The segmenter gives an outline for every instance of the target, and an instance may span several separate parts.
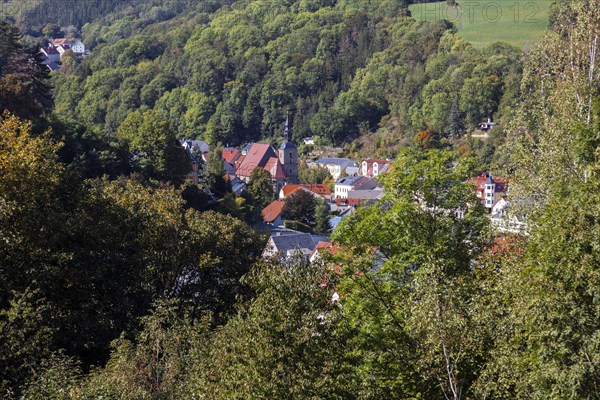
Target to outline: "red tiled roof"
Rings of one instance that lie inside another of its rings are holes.
[[[323,184],[303,184],[302,187],[316,194],[322,195],[325,196],[329,196],[331,195],[331,191],[329,187]]]
[[[311,259],[316,252],[322,252],[326,251],[329,255],[334,256],[341,250],[341,247],[331,242],[320,241],[315,248],[311,254]],[[339,274],[342,272],[342,268],[340,264],[334,264],[331,268],[335,273]],[[328,282],[322,282],[322,284],[328,284]]]
[[[55,46],[67,44],[69,44],[69,42],[67,38],[56,38],[58,39],[53,39],[52,42]]]
[[[278,158],[274,157],[271,157],[267,162],[264,167],[265,170],[271,174],[272,178],[277,179],[285,178],[285,172],[283,168],[283,166],[280,162]]]
[[[476,190],[482,192],[485,190],[485,183],[488,178],[484,172],[482,175],[475,177],[471,178],[468,182],[476,186]],[[497,177],[491,177],[496,185],[496,192],[506,192],[509,180],[505,178]]]
[[[246,156],[242,155],[240,155],[237,160],[233,163],[234,169],[235,169],[237,173],[237,171],[243,162]]]
[[[361,201],[361,199],[347,198],[336,198],[336,204],[337,206],[344,205],[352,206],[356,206],[360,205]]]
[[[244,159],[241,163],[237,171],[238,175],[247,177],[251,176],[252,172],[258,167],[264,168],[266,163],[268,162],[270,158],[275,158],[275,153],[271,146],[267,144],[262,144],[254,143],[250,148],[247,154]]]
[[[232,164],[239,158],[241,154],[239,150],[235,149],[223,149],[222,151],[222,155],[223,159],[231,164]]]
[[[299,190],[304,189],[309,191],[315,194],[323,196],[331,196],[331,190],[326,185],[320,184],[287,184],[282,189],[283,193],[283,197],[286,198]]]
[[[302,189],[303,185],[299,184],[287,184],[289,185],[285,185],[282,189],[284,199],[285,198],[296,192],[301,189]]]
[[[366,176],[373,176],[373,164],[376,163],[378,164],[378,174],[380,174],[384,173],[388,171],[391,165],[391,161],[389,160],[367,159],[367,160],[362,161],[367,163],[367,171]],[[361,172],[362,170],[362,163],[361,165]]]
[[[271,203],[261,211],[261,215],[264,221],[268,223],[271,223],[277,219],[281,214],[285,205],[285,202],[277,200]]]
[[[325,249],[329,249],[328,252],[329,254],[334,255],[341,250],[340,246],[333,243],[332,242],[320,241],[315,248],[314,252]]]

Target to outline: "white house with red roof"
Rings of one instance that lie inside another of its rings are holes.
[[[379,175],[388,171],[392,161],[391,160],[373,159],[367,159],[362,161],[361,166],[360,172],[362,176],[375,177]]]
[[[58,38],[50,40],[50,47],[54,48],[58,52],[61,57],[69,49],[73,51],[76,55],[81,56],[85,55],[85,46],[80,39],[75,39],[72,41],[66,38]]]
[[[482,202],[488,211],[492,211],[499,201],[501,201],[508,193],[508,180],[503,178],[493,177],[488,173],[483,173],[483,174],[468,181],[474,185],[477,196]]]

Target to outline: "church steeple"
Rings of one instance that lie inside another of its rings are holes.
[[[284,133],[284,142],[287,142],[289,139],[289,113],[288,115],[287,113],[286,118]]]
[[[285,139],[279,149],[279,160],[283,167],[287,178],[292,182],[296,182],[298,179],[299,166],[298,151],[295,145],[290,139],[290,135],[289,114],[286,117],[285,127],[283,135]]]

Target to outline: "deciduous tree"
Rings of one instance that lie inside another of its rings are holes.
[[[256,207],[261,210],[273,201],[274,199],[273,180],[269,172],[261,168],[255,168],[251,175],[247,188],[248,192],[252,195]]]

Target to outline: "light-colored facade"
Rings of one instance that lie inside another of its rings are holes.
[[[328,169],[330,175],[336,180],[340,178],[343,173],[347,176],[356,176],[359,172],[359,168],[358,164],[353,161],[349,159],[341,158],[322,158],[315,161],[314,164],[324,167]]]
[[[72,43],[71,48],[75,54],[80,55],[86,54],[85,53],[85,46],[81,40],[77,39]]]
[[[361,175],[369,177],[375,177],[381,174],[386,172],[389,168],[391,161],[389,160],[379,160],[370,159],[364,160],[361,164],[361,169],[360,171]]]

